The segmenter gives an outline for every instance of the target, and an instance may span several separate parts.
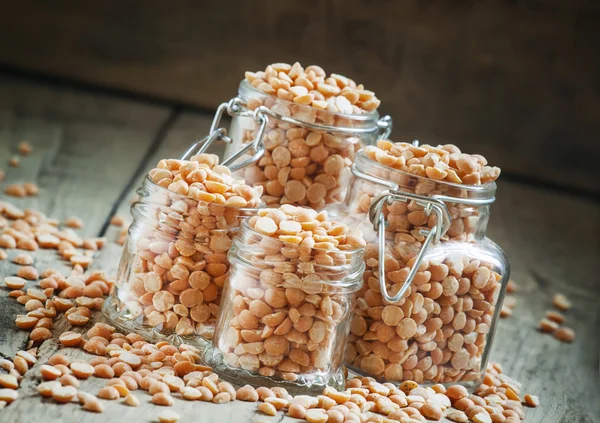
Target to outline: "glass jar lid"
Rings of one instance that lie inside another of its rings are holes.
[[[147,226],[154,227],[166,233],[176,234],[188,225],[185,220],[193,214],[218,216],[222,217],[222,221],[216,223],[217,229],[222,230],[231,228],[230,221],[238,221],[233,218],[240,218],[255,215],[258,208],[228,206],[223,204],[209,203],[192,198],[188,196],[173,192],[153,182],[147,174],[142,185],[137,191],[139,198],[131,207],[131,213],[136,221]]]

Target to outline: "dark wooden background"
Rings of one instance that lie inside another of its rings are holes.
[[[600,161],[600,56],[597,52],[600,41],[600,2],[593,0],[367,0],[139,1],[107,0],[99,2],[25,0],[3,4],[0,16],[0,63],[5,71],[22,72],[103,87],[193,109],[213,110],[216,105],[234,95],[244,70],[257,70],[274,61],[321,64],[328,72],[344,73],[377,92],[383,101],[381,110],[394,116],[396,140],[419,138],[422,142],[439,143],[454,142],[468,151],[484,153],[510,178],[560,188],[596,198],[600,195],[596,166]]]

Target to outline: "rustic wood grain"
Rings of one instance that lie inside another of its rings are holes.
[[[523,383],[524,392],[539,394],[542,405],[536,409],[528,409],[526,421],[528,423],[600,422],[600,404],[596,387],[600,385],[600,339],[597,334],[600,323],[600,311],[597,305],[600,300],[600,280],[595,269],[600,252],[598,237],[600,230],[600,208],[598,204],[500,181],[489,227],[489,236],[502,246],[511,261],[513,278],[519,285],[519,291],[515,295],[517,303],[513,316],[500,321],[491,358],[500,362],[507,373]],[[558,292],[563,293],[573,301],[573,308],[568,312],[565,324],[576,330],[577,338],[573,344],[563,344],[535,329],[547,310],[552,310],[552,295]]]
[[[35,388],[40,381],[38,367],[61,347],[55,338],[43,343],[39,351],[39,361],[26,375],[19,389],[20,396],[18,401],[0,412],[0,422],[37,423],[42,415],[47,422],[82,421],[88,423],[99,422],[157,421],[156,415],[161,408],[150,403],[151,396],[147,392],[140,391],[135,393],[143,404],[140,408],[132,408],[116,402],[104,402],[106,409],[102,414],[88,413],[75,404],[59,405],[37,395]],[[180,156],[194,139],[202,136],[202,131],[207,131],[211,118],[186,115],[178,121],[176,130],[169,132],[157,150],[143,160],[146,165],[143,174],[156,164],[160,158]],[[255,404],[236,402],[225,406],[187,401],[176,399],[174,408],[183,416],[183,421],[188,421],[201,410],[201,421],[214,422],[251,421],[255,413]],[[16,330],[13,321],[15,315],[23,312],[23,307],[11,298],[7,298],[4,289],[0,297],[0,306],[6,311],[6,306],[10,307],[11,313],[5,313],[6,319],[0,321],[0,333],[6,332],[8,336],[4,340],[0,334],[0,353],[12,357],[16,351],[22,348],[27,339],[28,332]],[[111,211],[112,198],[116,198],[131,176],[140,182],[133,185],[138,187],[143,176],[133,173],[141,158],[131,154],[122,156],[123,163],[116,163],[128,174],[115,175],[112,181],[118,183],[112,196],[103,197],[109,207],[101,205],[101,198],[89,201],[96,207],[102,207],[107,218]],[[100,252],[91,269],[100,269],[114,276],[121,253],[121,247],[111,242]],[[36,254],[36,266],[43,268],[51,266],[66,273],[69,267],[58,260],[56,254],[51,251],[41,251]],[[81,390],[95,394],[105,384],[104,380],[93,378],[81,383]],[[56,320],[53,330],[56,339],[60,333],[66,330],[74,330],[84,333],[88,328],[73,328],[63,318]],[[86,220],[86,228],[94,234],[102,228],[103,219],[90,222],[86,219],[85,210],[80,210],[78,214]],[[72,359],[88,359],[92,356],[78,349],[60,349]],[[118,209],[117,215],[128,216],[129,200],[134,196],[135,187],[124,199]],[[0,262],[0,278],[13,273],[18,266],[5,262]],[[24,161],[21,170],[27,174],[36,174],[35,161]],[[61,197],[68,201],[70,197],[78,195],[76,190],[63,190]],[[118,232],[117,228],[110,226],[106,236],[113,241]],[[8,146],[4,137],[0,137],[0,149]],[[105,320],[98,312],[94,320]],[[10,257],[18,254],[16,250],[11,252]],[[124,166],[129,161],[133,166]],[[268,420],[275,422],[280,418]],[[61,183],[70,183],[64,179]],[[95,163],[87,163],[93,167]],[[42,153],[36,149],[36,154]],[[86,182],[80,180],[79,184]]]
[[[600,207],[596,203],[505,182],[500,182],[488,233],[503,247],[511,259],[514,280],[519,283],[520,291],[516,293],[517,305],[513,316],[500,321],[491,359],[501,361],[507,374],[523,382],[523,393],[540,394],[541,406],[536,409],[527,409],[525,422],[530,423],[597,422],[600,415],[597,401],[599,345],[597,330],[600,323],[597,304],[600,299],[600,288],[596,270],[596,262],[600,252],[597,236],[600,225]],[[149,395],[144,392],[136,392],[142,403],[140,408],[131,408],[116,402],[103,401],[107,410],[102,414],[85,413],[77,404],[59,405],[41,399],[34,390],[38,378],[35,369],[28,372],[20,389],[20,400],[0,412],[0,422],[38,422],[42,418],[49,423],[79,420],[87,423],[98,422],[156,421],[157,407],[149,403]],[[266,418],[254,412],[257,405],[239,402],[222,405],[177,400],[174,408],[182,417],[182,422],[197,421],[232,423],[246,421],[292,422],[296,420],[281,416]],[[153,165],[160,157],[178,157],[192,138],[203,135],[209,123],[209,117],[188,115],[180,117],[155,150],[145,157],[145,169]],[[571,345],[561,343],[535,329],[537,322],[551,306],[551,297],[554,292],[563,292],[574,302],[573,310],[567,313],[567,324],[577,330],[577,340]],[[121,249],[113,244],[102,251],[94,264],[95,268],[114,270]],[[50,356],[57,348],[56,341],[48,340],[40,348],[40,362]],[[102,381],[90,380],[81,384],[84,391],[95,393]],[[69,197],[80,194],[74,189],[68,190],[55,187],[61,191],[60,199],[69,203]],[[127,214],[127,195],[117,209],[119,214]],[[68,355],[80,358],[84,356],[81,351],[67,350]],[[63,322],[57,322],[54,331],[58,333],[66,328]],[[12,324],[1,323],[1,331],[12,330]],[[102,202],[89,198],[89,203],[101,208]],[[85,172],[81,172],[68,179],[85,178]],[[47,187],[43,195],[51,195],[54,188]],[[0,140],[0,148],[6,147],[4,135]],[[76,184],[63,178],[61,184]],[[25,160],[21,171],[28,172]],[[91,159],[86,168],[91,169],[94,165]],[[0,267],[0,276],[4,276],[5,268]],[[104,209],[103,214],[110,215],[110,209]],[[142,171],[134,177],[139,180]]]
[[[90,4],[62,1],[26,0],[9,4],[0,16],[0,62],[17,68],[125,90],[211,109],[234,94],[244,71],[262,69],[269,63],[280,61],[321,64],[327,71],[345,74],[373,89],[382,98],[382,111],[395,117],[395,140],[416,139],[431,143],[457,143],[468,151],[482,152],[509,173],[600,193],[592,163],[600,161],[600,148],[595,136],[600,132],[600,96],[597,90],[600,60],[596,51],[600,38],[597,24],[600,14],[598,2],[587,0],[563,2],[552,0],[481,1],[472,0],[457,2],[432,1],[336,0],[292,2],[253,1],[213,2],[180,1],[176,3],[103,1]]]
[[[81,236],[89,237],[97,236],[119,194],[131,177],[132,166],[144,156],[159,126],[169,115],[168,110],[103,96],[91,96],[74,91],[54,89],[9,78],[0,78],[0,167],[7,173],[4,182],[0,184],[0,200],[8,200],[20,207],[36,209],[61,220],[73,215],[81,217],[85,222],[85,227],[78,231]],[[3,288],[0,293],[0,328],[0,354],[13,355],[27,341],[27,333],[16,329],[13,322],[16,314],[23,312],[22,307],[7,295],[8,291]],[[9,183],[36,182],[41,189],[38,196],[21,199],[5,196],[4,189]],[[39,250],[33,254],[38,270],[52,267],[66,272],[66,263],[60,260],[54,250]],[[21,166],[16,168],[8,167],[8,159],[17,153],[17,145],[22,140],[28,140],[34,149],[30,156],[21,158]],[[14,275],[18,266],[9,262],[20,250],[9,251],[9,260],[0,261],[0,277]]]
[[[539,408],[527,410],[527,423],[593,422],[600,420],[600,410],[595,387],[600,383],[599,375],[600,341],[596,333],[600,322],[600,314],[596,305],[600,299],[600,282],[596,275],[594,264],[600,254],[600,245],[596,236],[600,231],[600,207],[596,203],[519,185],[500,181],[489,227],[489,236],[502,246],[511,260],[513,277],[521,289],[515,294],[517,305],[514,316],[500,321],[491,359],[499,362],[504,366],[506,373],[523,383],[523,393],[539,394],[543,405]],[[563,344],[537,331],[536,326],[547,310],[552,309],[551,298],[556,291],[566,294],[574,303],[573,311],[567,313],[567,324],[577,331],[577,341],[573,344]],[[178,157],[189,144],[189,140],[204,135],[210,123],[205,116],[183,114],[166,137],[151,163],[167,157]],[[253,407],[236,403],[235,407],[248,416]]]
[[[148,172],[157,165],[161,159],[170,158],[180,158],[195,141],[201,139],[207,135],[212,121],[212,116],[203,114],[201,115],[189,113],[180,113],[177,116],[172,128],[164,136],[160,144],[145,160],[134,180],[124,200],[116,210],[116,215],[122,217],[128,221],[131,222],[130,208],[131,204],[137,197],[136,191],[141,185]],[[210,149],[208,153],[219,154],[223,150],[223,146],[216,142],[215,147]],[[115,228],[109,228],[109,233],[114,233]],[[226,120],[223,120],[223,126],[228,128]]]

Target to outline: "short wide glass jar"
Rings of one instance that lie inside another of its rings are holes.
[[[257,209],[232,207],[200,201],[170,191],[156,184],[147,176],[138,192],[139,200],[130,208],[134,220],[128,231],[118,271],[116,287],[104,304],[103,312],[113,323],[127,331],[139,333],[151,340],[166,339],[176,343],[183,342],[204,346],[212,337],[220,303],[222,287],[227,279],[230,265],[227,259],[227,253],[243,219],[256,213]]]
[[[234,241],[228,257],[232,265],[228,282],[225,287],[212,349],[208,348],[203,359],[224,377],[241,384],[246,383],[258,386],[273,382],[286,386],[291,392],[319,394],[326,385],[342,389],[345,383],[342,361],[355,305],[354,294],[362,285],[362,274],[364,267],[362,248],[342,251],[313,249],[312,261],[299,261],[299,244],[291,244],[262,234],[250,228],[246,220],[238,236]]]
[[[232,168],[238,168],[243,165],[235,175],[244,179],[250,186],[264,186],[262,201],[268,206],[287,204],[309,206],[317,211],[328,204],[339,203],[344,199],[350,176],[350,169],[356,152],[363,146],[373,144],[384,131],[387,136],[391,131],[391,119],[387,116],[380,119],[377,111],[349,114],[317,109],[309,105],[299,104],[267,94],[255,88],[244,79],[240,84],[238,96],[245,108],[252,113],[235,115],[230,128],[232,142],[227,148],[225,156],[235,156],[247,143],[255,143],[256,147],[249,154],[242,156]],[[266,120],[266,130],[260,131],[256,113]]]
[[[364,285],[357,293],[357,304],[345,357],[346,364],[360,374],[374,377],[381,382],[401,382],[409,379],[421,384],[462,384],[473,391],[483,379],[510,269],[508,261],[502,250],[485,236],[490,206],[494,199],[496,186],[493,181],[482,185],[465,185],[430,179],[389,167],[370,157],[362,149],[357,155],[351,189],[337,218],[362,229],[366,239]]]

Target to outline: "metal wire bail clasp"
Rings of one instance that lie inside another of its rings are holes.
[[[380,132],[377,138],[379,140],[384,140],[389,139],[393,128],[393,121],[391,116],[387,115],[379,118],[377,122],[377,126]]]
[[[382,296],[388,303],[395,303],[402,299],[405,293],[411,284],[425,255],[426,250],[432,242],[435,244],[439,242],[441,238],[449,228],[451,224],[451,217],[447,208],[443,201],[436,198],[428,197],[416,194],[401,192],[393,190],[385,190],[372,201],[369,211],[369,218],[379,238],[378,243],[379,265],[378,271],[379,279],[379,285]],[[388,293],[386,286],[385,257],[386,228],[387,222],[383,212],[383,207],[386,203],[388,205],[395,201],[401,201],[406,202],[411,200],[423,207],[425,215],[429,216],[432,212],[435,213],[436,218],[434,226],[430,229],[421,229],[420,233],[426,237],[407,278],[398,292],[392,296]]]
[[[232,144],[232,139],[227,134],[227,129],[219,126],[225,110],[231,116],[252,117],[259,126],[254,140],[250,143],[243,145],[236,153],[222,161],[222,165],[227,166],[234,172],[250,164],[259,160],[265,153],[265,148],[262,140],[268,123],[268,115],[261,110],[263,106],[257,108],[254,112],[247,110],[242,99],[236,97],[227,102],[221,103],[216,112],[210,127],[209,134],[205,137],[193,143],[191,147],[182,155],[181,160],[188,160],[191,156],[201,154],[207,151],[210,146],[216,141],[223,141],[228,144]],[[237,164],[231,164],[251,149],[255,150],[251,157]]]

